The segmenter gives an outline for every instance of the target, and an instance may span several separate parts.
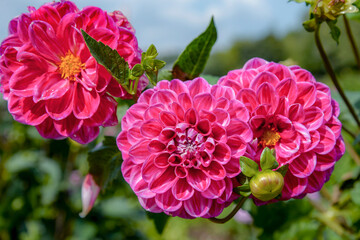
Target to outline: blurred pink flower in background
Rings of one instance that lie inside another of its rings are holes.
[[[99,126],[111,126],[117,124],[116,109],[117,104],[113,97],[127,98],[131,97],[103,67],[97,63],[90,53],[79,30],[84,29],[89,35],[116,50],[132,66],[140,62],[141,52],[134,34],[134,30],[124,15],[118,11],[108,13],[96,7],[89,7],[79,10],[74,3],[67,1],[47,3],[38,9],[29,6],[29,13],[25,13],[12,20],[9,25],[9,35],[2,43],[0,49],[0,90],[3,94],[4,99],[8,101],[8,108],[14,119],[22,123],[35,126],[42,137],[60,139],[69,137],[78,142],[85,144],[96,138],[99,133]],[[147,84],[147,78],[141,77],[139,85],[139,93]]]
[[[341,132],[341,123],[337,118],[340,112],[337,102],[332,99],[329,87],[315,80],[311,73],[297,66],[288,67],[277,63],[269,62],[259,58],[255,58],[248,61],[242,69],[231,71],[219,80],[219,85],[231,87],[235,91],[237,99],[244,104],[250,113],[249,124],[254,134],[254,141],[248,149],[248,153],[258,162],[262,151],[266,147],[275,148],[278,163],[282,166],[288,164],[289,168],[284,179],[285,183],[280,200],[286,200],[292,198],[302,198],[308,193],[319,191],[323,185],[329,178],[333,170],[335,162],[341,158],[345,151],[345,147]]]
[[[81,191],[82,205],[82,211],[79,216],[84,218],[88,213],[89,213],[93,206],[100,191],[100,187],[98,186],[94,180],[92,175],[91,174],[87,174],[83,182]]]
[[[235,177],[240,173],[239,159],[245,152],[248,144],[253,138],[253,134],[247,123],[249,119],[249,114],[244,104],[235,98],[235,91],[229,87],[216,85],[212,86],[202,78],[197,78],[191,81],[183,82],[177,79],[170,81],[161,81],[152,89],[146,90],[140,97],[137,103],[129,108],[122,120],[122,131],[117,138],[117,143],[123,157],[122,171],[124,178],[130,185],[138,197],[141,204],[146,210],[153,212],[164,212],[169,215],[187,218],[202,217],[206,218],[218,216],[227,205],[240,196],[233,193],[233,188],[239,185]]]

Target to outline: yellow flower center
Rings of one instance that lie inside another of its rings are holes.
[[[280,139],[281,138],[279,133],[273,128],[269,128],[271,129],[266,129],[260,139],[259,145],[261,145],[265,148],[266,147],[274,147],[276,144]]]
[[[62,78],[72,80],[70,81],[75,81],[75,76],[81,72],[81,70],[85,68],[85,64],[81,62],[80,58],[76,56],[72,53],[70,51],[63,57],[61,57],[61,62],[59,65],[59,71],[60,73]]]

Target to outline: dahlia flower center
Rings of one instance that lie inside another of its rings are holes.
[[[59,71],[61,75],[62,78],[72,80],[70,81],[75,81],[75,76],[81,72],[81,70],[85,68],[85,64],[82,63],[79,57],[75,56],[74,54],[69,51],[66,55],[65,57],[61,57],[61,62],[59,65]]]
[[[280,134],[273,128],[268,128],[270,129],[266,129],[260,139],[259,144],[263,146],[264,147],[274,147],[276,144],[280,139]]]

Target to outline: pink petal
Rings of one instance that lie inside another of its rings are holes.
[[[245,153],[247,145],[241,137],[242,136],[237,135],[233,135],[227,139],[227,143],[226,144],[230,147],[231,151],[231,155],[234,157],[239,157],[243,155]]]
[[[229,87],[223,86],[216,84],[211,87],[211,95],[217,99],[221,97],[223,97],[227,99],[234,99],[235,97],[235,93],[233,89]]]
[[[193,196],[195,191],[194,190],[188,183],[186,179],[182,178],[183,179],[179,179],[176,184],[172,187],[172,193],[174,197],[178,200],[183,201],[189,199]]]
[[[168,167],[162,174],[153,178],[149,185],[150,190],[156,193],[163,193],[170,189],[170,188],[174,186],[174,185],[178,179],[175,174],[174,172],[174,168],[172,167]]]
[[[147,90],[143,92],[140,96],[138,100],[138,103],[144,103],[148,105],[150,102],[151,96],[153,95],[154,91],[154,89],[147,89]]]
[[[163,128],[160,122],[156,119],[154,119],[146,121],[141,125],[140,130],[141,134],[146,137],[151,138],[158,137],[161,132]]]
[[[214,109],[216,103],[216,99],[209,93],[202,93],[204,94],[199,94],[194,97],[193,100],[194,104],[194,108],[198,111],[199,111],[202,109],[206,110],[211,111]]]
[[[174,91],[175,93],[179,95],[179,94],[184,93],[188,93],[189,91],[187,87],[183,82],[184,81],[177,80],[179,79],[175,79],[170,82],[170,89]]]
[[[24,66],[19,68],[14,72],[9,81],[9,86],[12,92],[17,95],[23,97],[28,97],[33,96],[37,84],[42,81],[46,81],[45,75],[41,75],[42,73],[36,70]]]
[[[259,70],[260,71],[265,71],[270,72],[276,75],[279,80],[282,81],[285,79],[292,78],[294,77],[294,75],[288,67],[278,63],[271,62],[267,64],[260,67]]]
[[[166,168],[159,168],[155,166],[154,161],[155,156],[154,155],[150,155],[147,159],[142,166],[141,172],[143,177],[144,181],[148,182],[148,183],[152,181],[159,176],[165,172]],[[125,172],[123,170],[121,171]],[[121,168],[124,169],[123,167]]]
[[[197,124],[195,128],[197,131],[205,136],[209,135],[210,134],[212,129],[211,130],[211,126],[209,120],[205,119],[201,120],[200,120]]]
[[[282,193],[282,199],[286,200],[294,197],[298,196],[304,192],[307,186],[308,182],[308,178],[298,178],[292,175],[290,171],[288,171],[285,176],[284,181],[284,187]]]
[[[81,195],[82,197],[82,206],[83,208],[81,213],[80,214],[81,217],[85,217],[90,211],[91,210],[100,191],[100,187],[98,186],[94,180],[92,175],[91,174],[87,174],[83,182],[82,187]]]
[[[171,126],[175,127],[177,123],[177,118],[175,114],[171,112],[166,111],[162,111],[161,113],[160,111],[159,117],[162,123],[166,126]]]
[[[336,117],[332,116],[328,122],[326,124],[331,130],[335,135],[335,137],[336,139],[340,137],[341,133],[342,124]]]
[[[165,168],[169,166],[169,160],[170,154],[166,152],[165,152],[158,154],[154,159],[154,163],[156,167],[161,168]]]
[[[131,172],[131,174],[129,184],[137,196],[143,198],[152,198],[156,196],[156,194],[150,191],[148,187],[148,183],[144,181],[141,174],[141,168],[138,164],[136,167],[135,166]]]
[[[235,135],[237,134],[241,136],[244,140],[246,142],[250,142],[253,138],[253,136],[252,132],[249,127],[246,123],[240,120],[236,119],[232,119],[226,129],[228,137],[229,136]]]
[[[68,136],[67,137],[72,135],[81,128],[82,124],[83,124],[83,120],[80,120],[76,118],[73,114],[70,114],[69,116],[63,119],[54,121],[54,125],[57,132],[64,136]]]
[[[249,60],[244,64],[243,69],[248,69],[257,68],[268,63],[266,60],[259,58],[255,57],[257,58],[253,58]]]
[[[275,115],[279,114],[284,116],[288,116],[289,106],[289,102],[287,98],[283,96],[279,98],[279,101],[278,106],[275,111],[274,114]],[[263,106],[265,105],[260,105]]]
[[[230,114],[231,118],[236,118],[245,122],[247,122],[249,119],[249,112],[245,105],[240,101],[235,99],[232,99],[230,102],[228,112]],[[228,125],[228,123],[226,120],[225,124],[221,124],[224,126]],[[218,115],[214,112],[218,118]]]
[[[204,173],[210,178],[213,180],[221,180],[225,178],[226,174],[225,167],[224,169],[223,165],[216,161],[211,161],[210,165],[207,167],[203,167],[201,168]]]
[[[88,126],[99,126],[114,125],[118,124],[118,120],[116,115],[116,111],[117,103],[114,98],[106,94],[103,94],[100,99],[100,103],[98,109],[91,118],[85,120],[84,123]],[[114,119],[112,119],[114,114],[115,114]]]
[[[99,134],[99,127],[91,127],[85,126],[83,125],[80,129],[71,136],[70,135],[71,139],[72,139],[82,144],[86,144],[94,140]]]
[[[206,80],[200,77],[193,79],[188,87],[189,91],[191,97],[195,97],[195,95],[205,93],[210,93],[211,86],[210,85]]]
[[[160,208],[158,206],[155,201],[155,198],[143,198],[139,197],[139,202],[144,209],[146,210],[155,213],[159,213],[164,211]]]
[[[176,211],[181,208],[182,204],[182,202],[176,199],[173,195],[171,190],[168,190],[167,192],[160,194],[156,194],[155,200],[157,205],[162,209],[167,212],[172,212]]]
[[[279,96],[279,97],[283,96],[287,98],[289,100],[289,104],[290,104],[294,103],[297,97],[297,87],[296,83],[293,79],[289,78],[282,81],[276,86],[276,90]]]
[[[200,194],[207,199],[214,199],[218,198],[223,194],[226,187],[225,181],[224,180],[216,181],[212,180],[210,185],[208,189]]]
[[[295,74],[297,83],[304,82],[309,82],[313,83],[316,82],[316,81],[312,74],[308,71],[304,69],[298,68],[300,69],[298,69],[291,71]]]
[[[148,149],[150,152],[155,153],[163,151],[166,147],[166,145],[161,142],[157,140],[153,140],[149,142]]]
[[[155,105],[153,104],[161,103],[167,106],[168,105],[169,105],[173,102],[177,101],[177,97],[175,93],[173,91],[169,90],[158,90],[160,91],[156,91],[152,96],[150,100],[150,105]]]
[[[257,90],[256,95],[257,93],[257,97],[259,104],[267,104],[271,105],[273,111],[275,111],[277,109],[279,98],[273,86],[268,83],[263,83]]]
[[[186,211],[190,216],[195,217],[201,217],[205,215],[209,211],[212,201],[201,196],[200,193],[195,193],[193,197],[185,201],[184,202],[184,207]]]
[[[266,83],[273,87],[274,88],[278,85],[279,81],[279,80],[276,75],[270,72],[266,72],[266,71],[258,74],[255,79],[251,82],[250,87],[252,89],[255,91],[264,83]]]
[[[164,110],[164,108],[165,108],[163,104],[156,104],[151,106],[147,107],[149,108],[144,108],[146,109],[143,116],[145,118],[143,119],[149,120],[154,119],[158,119],[159,117],[160,112]]]
[[[332,151],[325,155],[317,155],[317,164],[315,170],[318,171],[325,171],[333,167],[337,159],[336,158],[336,151],[335,147]]]
[[[47,117],[48,119],[48,115],[45,110],[45,102],[42,102],[34,103],[31,98],[25,98],[25,100],[23,102],[24,118],[27,124],[35,126],[41,124]]]
[[[216,144],[213,154],[214,159],[216,159],[219,163],[224,164],[225,164],[230,160],[231,156],[231,152],[230,148],[227,144],[223,143],[219,142],[221,143]]]
[[[295,138],[297,139],[289,139],[283,140],[283,139],[279,142],[275,145],[276,154],[280,156],[278,157],[288,158],[295,154],[299,150],[300,146],[300,138]]]
[[[304,153],[299,156],[292,161],[289,167],[289,169],[293,175],[300,178],[304,178],[309,176],[310,175],[311,175],[315,168],[317,162],[317,158],[315,153],[311,152],[307,152],[309,153]]]
[[[234,157],[233,156],[229,162],[224,165],[224,167],[226,171],[226,175],[228,178],[232,178],[235,177],[241,172],[240,167],[239,159]]]
[[[302,105],[298,103],[294,103],[296,104],[292,104],[289,108],[289,111],[288,115],[290,120],[294,122],[294,121],[301,122],[305,119],[304,112]]]
[[[56,120],[61,120],[66,118],[72,113],[73,109],[73,98],[75,86],[71,85],[69,89],[62,97],[55,99],[50,99],[46,101],[46,110],[50,117]]]
[[[191,124],[189,125],[195,126],[197,124],[198,120],[198,115],[197,111],[193,108],[189,108],[191,109],[188,109],[185,113],[184,119],[186,123]]]
[[[49,73],[44,76],[44,79],[40,80],[35,89],[34,94],[34,101],[37,102],[41,100],[55,99],[61,97],[69,90],[70,86],[69,81],[66,79],[62,79],[58,73]]]
[[[173,102],[170,107],[171,110],[176,116],[180,121],[184,121],[184,115],[185,113],[183,108],[179,103],[175,102]]]
[[[188,171],[188,175],[186,178],[188,183],[196,190],[200,192],[202,192],[206,190],[209,186],[211,182],[210,178],[206,176],[203,171],[198,169],[192,168],[191,167]]]
[[[307,127],[309,131],[312,131],[317,129],[324,124],[324,115],[322,111],[317,107],[311,107],[307,109],[305,109],[304,114],[304,119],[303,124]]]
[[[132,146],[129,150],[129,155],[133,158],[132,160],[137,164],[142,164],[147,158],[150,154],[147,147],[150,141],[148,140],[143,140],[141,141],[135,145]]]
[[[54,30],[51,25],[45,22],[36,20],[32,22],[29,28],[30,38],[32,44],[39,54],[51,61],[57,63],[61,61],[59,56],[64,56],[65,52],[61,45],[58,41]]]
[[[216,117],[214,113],[204,110],[200,110],[199,114],[199,118],[202,119],[206,119],[210,122],[212,123],[215,122],[217,117]]]
[[[312,175],[308,177],[308,182],[306,190],[307,193],[311,193],[319,191],[327,180],[328,180],[328,176],[327,171],[314,171]],[[328,171],[332,172],[333,168],[330,168]]]
[[[315,106],[319,107],[323,112],[325,121],[329,121],[332,116],[333,110],[332,111],[331,99],[331,95],[327,95],[327,94],[320,91],[317,91],[317,97],[316,101],[314,105]]]
[[[78,83],[75,92],[73,102],[74,100],[73,111],[74,115],[79,119],[86,119],[91,117],[97,110],[99,106],[100,102],[100,98],[98,93],[94,90],[90,91],[91,92],[88,91],[79,84]]]
[[[47,118],[47,119],[43,121],[40,125],[36,126],[36,128],[41,136],[45,138],[58,139],[64,139],[66,136],[59,134],[54,126],[53,121],[51,118]]]
[[[298,96],[296,102],[302,104],[304,108],[307,108],[311,106],[315,103],[316,99],[316,89],[313,83],[303,82],[299,82],[301,83],[297,83],[298,91]]]
[[[318,131],[320,135],[320,141],[314,149],[315,152],[322,155],[329,153],[334,147],[336,142],[335,135],[328,126],[324,126],[320,128],[319,127]]]
[[[187,93],[182,93],[178,95],[178,101],[180,105],[185,110],[183,111],[187,111],[190,108],[192,108],[192,100],[189,94]]]

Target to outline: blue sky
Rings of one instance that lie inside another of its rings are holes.
[[[137,32],[136,34],[141,48],[146,49],[152,42],[156,46],[161,54],[174,53],[178,53],[194,38],[204,30],[205,30],[212,15],[214,17],[218,32],[218,39],[214,49],[219,50],[229,47],[235,39],[258,39],[270,33],[281,36],[292,30],[301,29],[303,19],[306,15],[307,10],[304,5],[284,0],[73,0],[81,8],[91,5],[100,7],[105,10],[109,11],[120,10],[127,16]],[[0,0],[0,39],[3,40],[7,35],[7,25],[10,20],[24,12],[27,12],[27,6],[34,6],[37,8],[47,1],[43,0]]]

